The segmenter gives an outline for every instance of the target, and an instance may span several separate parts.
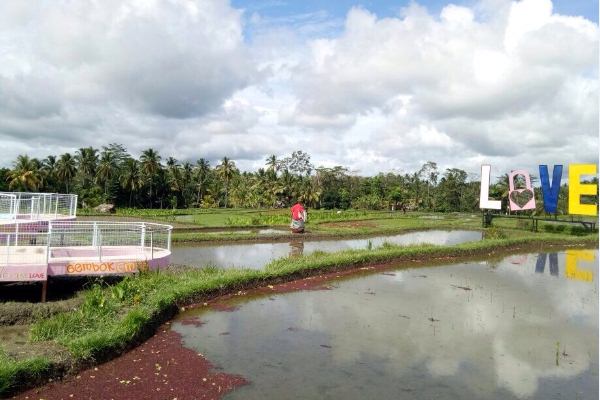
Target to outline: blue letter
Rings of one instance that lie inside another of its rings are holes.
[[[540,177],[544,203],[544,208],[547,213],[556,213],[562,174],[563,165],[554,165],[553,174],[552,185],[550,185],[547,165],[539,165]]]

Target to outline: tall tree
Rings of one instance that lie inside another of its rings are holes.
[[[40,171],[40,175],[41,179],[40,183],[40,187],[44,188],[51,191],[57,191],[55,187],[56,181],[56,176],[57,160],[55,155],[49,155],[42,161],[42,165]]]
[[[98,161],[98,150],[91,147],[84,147],[86,148],[81,148],[76,152],[75,159],[77,167],[77,175],[79,176],[80,182],[82,187],[86,187],[90,185],[94,179],[96,172],[97,165]]]
[[[218,176],[224,181],[225,187],[225,198],[224,205],[226,209],[228,205],[228,198],[229,184],[232,178],[237,171],[234,161],[230,160],[228,157],[224,157],[221,162],[216,168]]]
[[[133,193],[140,189],[143,183],[142,173],[138,161],[132,158],[125,159],[121,176],[121,184],[124,189],[129,191],[129,208],[132,204]]]
[[[266,165],[267,169],[266,170],[270,175],[271,177],[276,179],[277,175],[277,171],[279,170],[279,162],[276,155],[272,154],[266,158]]]
[[[419,177],[426,182],[426,187],[427,191],[426,198],[427,208],[432,209],[433,207],[431,193],[431,188],[436,185],[439,174],[437,170],[437,164],[431,161],[427,161],[421,168],[418,173]]]
[[[210,171],[210,165],[209,161],[203,158],[201,158],[196,161],[196,164],[194,170],[194,179],[196,184],[197,192],[197,203],[198,207],[200,206],[202,201],[205,184],[207,182]]]
[[[96,173],[96,182],[104,187],[104,194],[106,198],[108,191],[108,187],[110,182],[117,172],[118,165],[114,154],[110,151],[103,151],[101,154],[100,159]]]
[[[64,153],[60,158],[57,163],[57,168],[56,172],[58,179],[65,183],[66,187],[66,192],[69,193],[69,185],[72,180],[75,176],[77,171],[75,159],[71,155],[70,153]]]
[[[153,190],[158,173],[162,167],[160,163],[161,159],[160,154],[155,150],[151,148],[143,151],[140,157],[142,174],[143,173],[145,182],[149,185],[149,189],[150,207],[152,208],[154,200],[153,194]]]
[[[14,163],[14,167],[8,175],[9,185],[9,189],[13,190],[28,191],[37,191],[40,184],[40,172],[36,160],[30,158],[26,155],[19,155]]]

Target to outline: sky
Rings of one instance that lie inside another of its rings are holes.
[[[552,1],[548,0],[412,1],[316,1],[116,0],[40,1],[2,0],[0,10],[0,166],[10,167],[19,153],[37,157],[76,151],[80,147],[122,143],[135,157],[149,146],[182,162],[208,158],[214,166],[224,155],[234,160],[241,170],[254,170],[264,166],[267,155],[287,156],[297,149],[309,153],[315,166],[345,165],[355,174],[372,175],[380,172],[413,173],[428,161],[435,161],[440,169],[459,167],[478,179],[481,164],[491,164],[493,177],[524,167],[536,175],[538,164],[598,163],[598,37],[598,2],[589,0]]]

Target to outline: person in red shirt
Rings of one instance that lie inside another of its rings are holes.
[[[304,233],[304,225],[307,218],[307,214],[305,209],[301,203],[298,202],[291,207],[291,219],[292,217],[291,225],[291,229],[293,233]]]

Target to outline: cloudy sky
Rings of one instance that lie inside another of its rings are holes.
[[[181,160],[233,158],[241,169],[253,170],[263,165],[267,154],[285,155],[299,149],[309,152],[315,165],[343,165],[368,176],[379,171],[411,172],[430,159],[442,168],[458,167],[478,175],[481,163],[492,163],[494,176],[520,167],[535,171],[538,163],[598,162],[598,3],[591,0],[542,0],[420,1],[322,1],[116,0],[41,1],[3,0],[0,5],[0,166],[9,166],[19,153],[42,157],[91,145],[98,148],[112,142],[123,143],[135,156],[148,146]]]

